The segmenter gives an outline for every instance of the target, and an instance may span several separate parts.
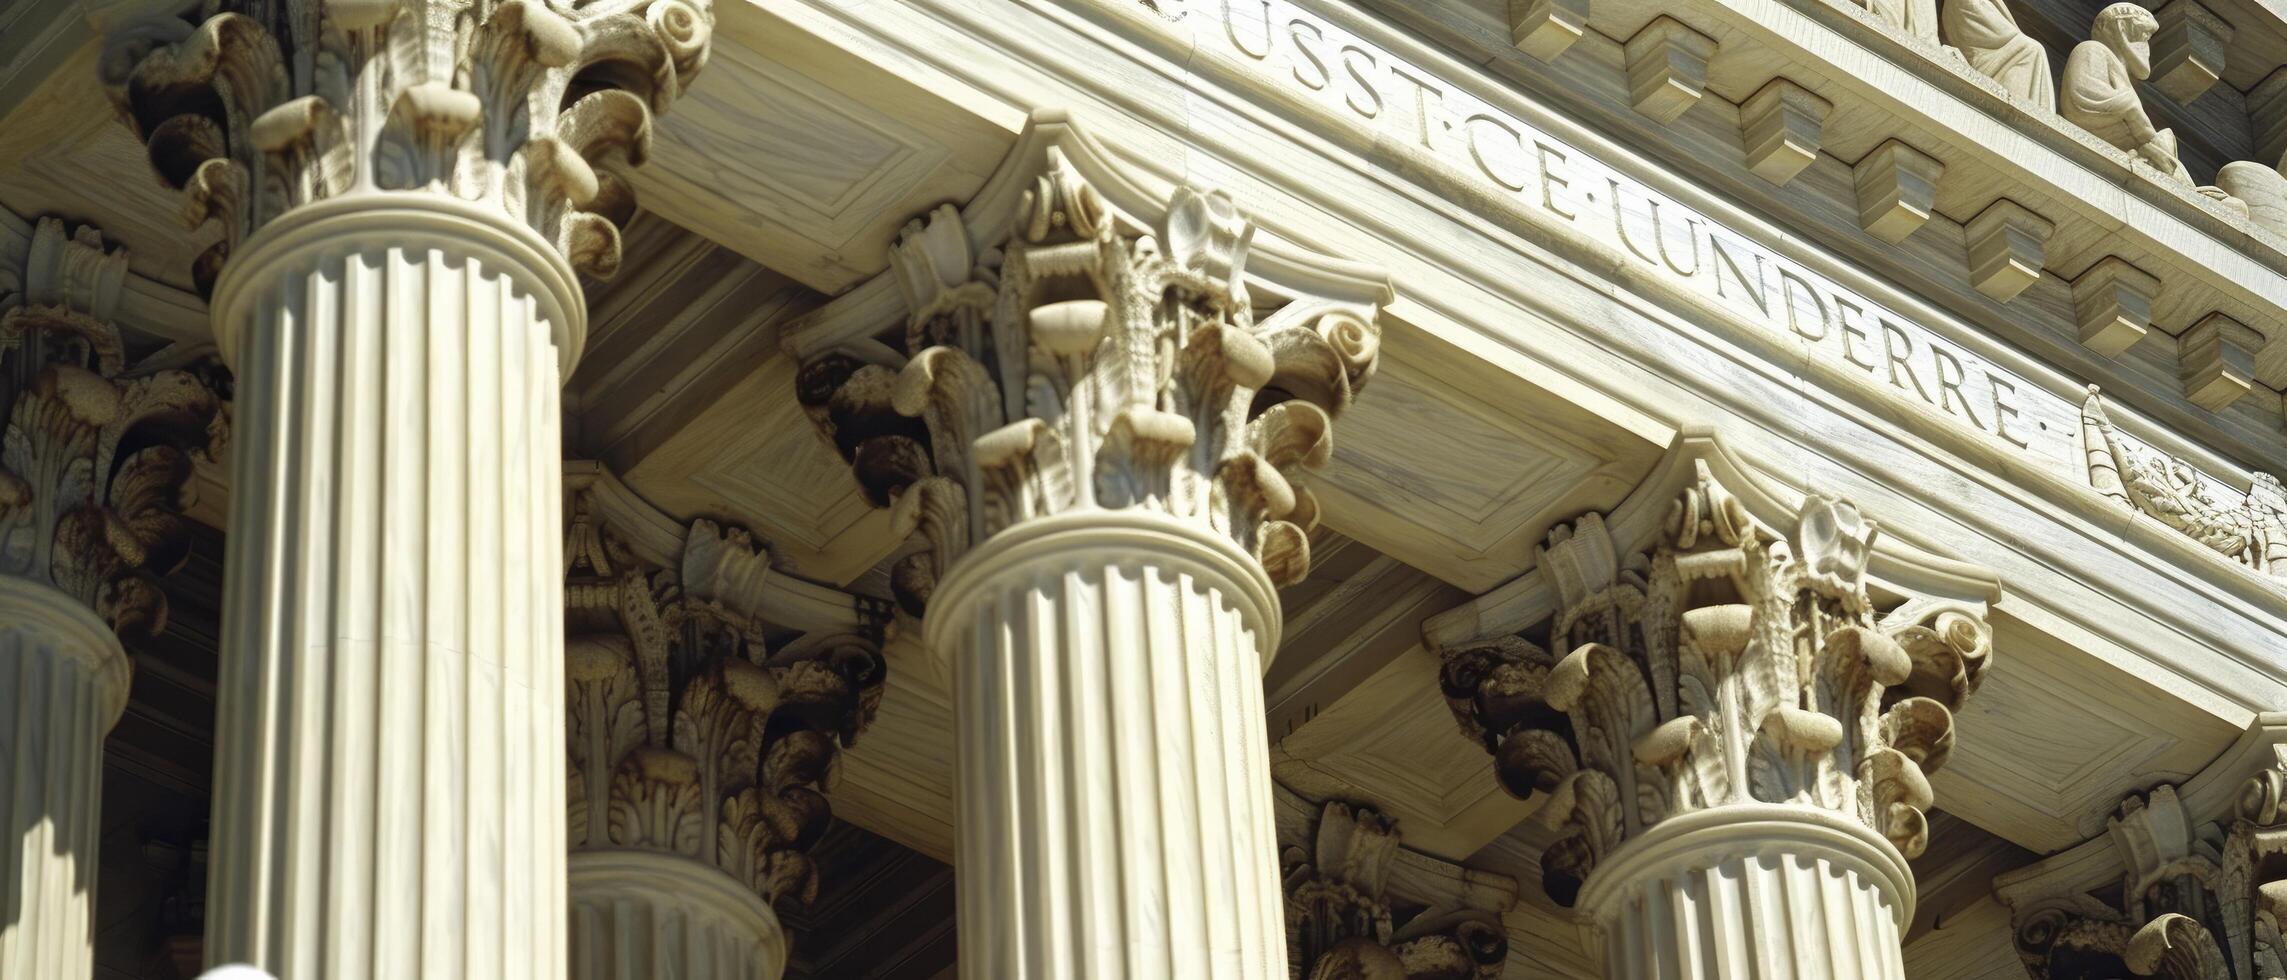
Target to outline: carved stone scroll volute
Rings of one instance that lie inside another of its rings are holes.
[[[220,397],[198,373],[138,366],[112,314],[127,271],[127,254],[106,249],[92,227],[67,235],[62,221],[39,219],[20,258],[0,268],[0,569],[0,759],[0,837],[11,845],[0,856],[0,904],[10,911],[0,938],[0,975],[80,980],[92,970],[104,738],[125,711],[131,667],[120,637],[163,630],[167,604],[155,578],[175,568],[188,552],[187,489],[195,457],[218,449],[226,430]]]
[[[1549,796],[1540,816],[1562,831],[1542,860],[1546,893],[1568,906],[1601,862],[1647,828],[1682,814],[1748,803],[1793,804],[1841,815],[1874,831],[1909,858],[1927,845],[1926,811],[1933,803],[1927,774],[1943,764],[1953,743],[1952,712],[1976,689],[1990,658],[1990,634],[1979,609],[1913,602],[1883,611],[1866,587],[1866,571],[1878,529],[1853,503],[1813,494],[1802,502],[1792,534],[1776,535],[1756,522],[1700,461],[1696,481],[1673,502],[1657,544],[1648,554],[1621,555],[1599,514],[1554,529],[1540,561],[1559,598],[1544,639],[1518,636],[1445,652],[1444,689],[1462,730],[1493,753],[1503,786],[1518,797]]]
[[[213,220],[221,236],[193,268],[204,290],[239,243],[288,209],[356,193],[429,192],[479,204],[532,229],[587,275],[608,276],[619,264],[618,224],[632,215],[634,203],[626,172],[647,157],[652,117],[678,97],[707,59],[714,13],[708,0],[207,0],[190,20],[140,21],[112,37],[103,62],[104,80],[164,181],[187,192],[184,216],[193,228]]]
[[[866,494],[929,544],[895,569],[894,583],[907,610],[918,615],[937,576],[975,543],[1029,518],[1088,508],[1142,508],[1197,522],[1241,546],[1279,583],[1297,580],[1309,565],[1305,533],[1318,521],[1317,503],[1299,477],[1330,458],[1332,421],[1373,373],[1380,342],[1371,307],[1300,298],[1258,314],[1244,278],[1254,227],[1222,193],[1177,188],[1154,226],[1146,226],[1111,209],[1059,148],[1050,147],[1047,167],[1022,196],[1008,241],[977,249],[961,212],[947,205],[904,228],[890,263],[909,310],[907,322],[867,357],[833,352],[806,362],[798,388],[803,404],[851,465]]]
[[[2275,980],[2287,976],[2287,943],[2281,939],[2281,920],[2287,911],[2287,767],[2275,749],[2271,763],[2241,785],[2237,797],[2220,819],[2200,823],[2174,785],[2164,785],[2126,798],[2107,826],[2119,874],[2100,889],[2054,888],[2038,866],[1999,881],[1997,891],[2011,907],[2017,950],[2034,980],[2095,980],[2129,976],[2190,980]]]
[[[184,498],[195,457],[218,453],[227,437],[227,412],[209,378],[183,369],[139,370],[131,366],[125,339],[110,318],[128,265],[125,250],[106,250],[93,227],[67,235],[62,221],[46,217],[36,223],[25,269],[0,271],[0,410],[7,426],[0,440],[0,572],[51,586],[81,602],[117,630],[156,633],[165,624],[165,600],[152,576],[171,571],[187,552]],[[124,698],[124,664],[119,664],[120,697]]]
[[[1408,907],[1401,913],[1387,881],[1402,840],[1395,822],[1372,808],[1331,801],[1323,806],[1309,842],[1288,844],[1282,855],[1290,974],[1296,980],[1494,980],[1504,974],[1509,942],[1496,917],[1488,913]]]
[[[806,852],[831,819],[827,796],[841,749],[853,743],[877,710],[884,674],[877,636],[867,631],[796,633],[763,619],[745,597],[772,574],[768,550],[744,532],[697,520],[683,536],[680,566],[666,569],[642,562],[598,519],[592,498],[583,492],[573,499],[566,548],[569,845],[575,852],[629,850],[671,853],[719,870],[771,906],[807,904],[817,893],[817,873]]]

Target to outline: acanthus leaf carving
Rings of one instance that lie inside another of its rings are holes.
[[[203,291],[209,288],[232,250],[265,224],[294,207],[356,193],[434,193],[481,204],[533,229],[585,274],[607,277],[619,263],[618,223],[633,213],[627,171],[647,157],[652,116],[665,110],[691,82],[706,59],[714,17],[709,0],[386,0],[316,3],[269,0],[206,0],[192,21],[152,20],[118,32],[106,46],[104,81],[163,181],[185,192],[184,218],[194,228],[213,221],[221,237],[193,266]]]
[[[46,583],[77,599],[121,632],[156,632],[165,626],[165,602],[153,576],[171,571],[187,553],[186,492],[195,459],[218,454],[227,440],[228,412],[213,382],[197,370],[132,365],[121,332],[110,320],[128,266],[124,250],[106,250],[99,233],[87,226],[67,235],[62,221],[45,217],[36,223],[23,270],[11,270],[0,293],[0,444],[0,572]]]
[[[2229,813],[2201,823],[2172,784],[2125,797],[2107,827],[2119,873],[2117,889],[2060,888],[2037,875],[2001,883],[1996,892],[2011,906],[2017,949],[2031,976],[2039,980],[2091,977],[2146,976],[2180,980],[2277,980],[2287,976],[2287,942],[2282,941],[2280,923],[2287,910],[2287,812],[2281,809],[2282,791],[2287,788],[2287,757],[2272,749],[2270,762],[2243,783]]]
[[[1282,855],[1290,975],[1298,980],[1494,980],[1504,973],[1508,950],[1507,938],[1496,917],[1482,910],[1425,908],[1413,902],[1401,913],[1389,887],[1390,867],[1399,855],[1401,840],[1395,821],[1371,808],[1331,800],[1322,806],[1309,842],[1290,842]]]
[[[1293,298],[1258,316],[1245,276],[1255,229],[1227,195],[1178,187],[1155,223],[1115,211],[1058,147],[1049,147],[1046,167],[1019,196],[1007,242],[977,248],[963,214],[948,204],[906,226],[892,250],[890,269],[910,312],[882,341],[812,357],[804,366],[798,392],[810,415],[848,461],[870,501],[894,507],[899,527],[920,534],[928,547],[902,560],[892,575],[902,604],[917,614],[940,573],[976,543],[1027,519],[1089,508],[1144,508],[1193,522],[1233,540],[1281,583],[1298,580],[1308,567],[1307,533],[1318,521],[1317,501],[1300,485],[1303,474],[1331,458],[1331,423],[1373,373],[1380,342],[1371,307]]]
[[[571,501],[566,547],[567,659],[570,842],[574,850],[617,847],[668,851],[716,867],[773,905],[806,903],[817,893],[816,869],[805,853],[832,819],[827,799],[841,749],[853,744],[878,707],[884,674],[878,633],[819,631],[795,635],[771,622],[758,596],[774,572],[767,548],[743,530],[698,520],[683,531],[673,568],[644,561],[600,518],[590,493],[581,491]]]
[[[1622,555],[1602,517],[1592,513],[1552,530],[1540,562],[1559,600],[1544,637],[1506,636],[1445,650],[1442,687],[1461,729],[1492,752],[1503,787],[1518,797],[1549,796],[1538,817],[1559,832],[1542,859],[1544,891],[1569,906],[1596,867],[1627,841],[1670,816],[1735,804],[1783,802],[1838,813],[1885,837],[1905,857],[1917,856],[1927,844],[1926,811],[1934,804],[1927,776],[1945,762],[1953,741],[1953,713],[1977,687],[1991,658],[1990,632],[1978,608],[1916,600],[1884,610],[1867,588],[1866,577],[1879,527],[1850,502],[1812,493],[1799,505],[1791,534],[1768,532],[1697,460],[1695,478],[1675,499],[1650,553]]]

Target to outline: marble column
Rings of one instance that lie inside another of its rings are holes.
[[[1952,714],[1975,689],[1991,657],[1982,605],[1922,600],[1876,602],[1865,581],[1877,527],[1849,502],[1812,494],[1782,530],[1758,522],[1701,464],[1695,481],[1673,503],[1649,555],[1626,556],[1596,513],[1552,531],[1541,565],[1559,600],[1544,642],[1519,635],[1445,651],[1445,688],[1464,729],[1485,741],[1505,787],[1520,797],[1548,796],[1538,815],[1555,833],[1541,861],[1545,892],[1581,913],[1589,946],[1610,977],[1903,978],[1901,938],[1913,912],[1914,886],[1907,862],[1927,845],[1928,773],[1942,765],[1954,742]]]
[[[565,974],[567,904],[560,745],[564,726],[559,387],[580,353],[585,315],[577,274],[606,275],[618,264],[617,218],[631,209],[623,169],[642,155],[653,109],[670,103],[704,59],[710,16],[680,0],[604,5],[453,0],[222,4],[197,25],[160,21],[118,33],[105,60],[108,82],[163,180],[186,190],[189,215],[220,232],[193,269],[208,290],[220,354],[237,374],[237,419],[217,703],[217,758],[206,951],[211,963],[248,963],[288,980],[464,976],[550,979]]]
[[[217,400],[197,378],[180,371],[141,372],[129,365],[111,315],[128,262],[124,252],[107,250],[93,228],[67,235],[61,221],[42,219],[17,254],[0,227],[0,252],[25,261],[0,270],[0,461],[0,835],[0,976],[80,980],[90,977],[104,737],[120,717],[129,694],[130,666],[119,633],[155,632],[164,626],[165,602],[151,574],[168,570],[182,555],[181,496],[194,453],[210,441]]]
[[[1064,151],[1050,147],[1000,201],[1013,212],[964,215],[946,207],[905,230],[891,264],[913,316],[897,337],[909,354],[896,369],[827,357],[807,365],[803,388],[870,492],[928,544],[894,568],[893,582],[908,610],[923,609],[924,640],[955,694],[958,774],[956,841],[960,967],[965,977],[1284,977],[1283,919],[1260,677],[1276,649],[1281,618],[1275,588],[1304,574],[1316,503],[1294,480],[1329,457],[1331,421],[1372,368],[1378,343],[1372,303],[1345,305],[1296,299],[1258,321],[1243,272],[1254,230],[1226,196],[1179,189],[1137,214],[1113,209]]]
[[[599,472],[573,494],[567,540],[566,625],[574,634],[563,653],[568,677],[570,976],[573,980],[652,980],[659,977],[777,980],[790,952],[778,909],[804,906],[816,896],[820,874],[807,853],[832,820],[826,794],[839,754],[871,721],[885,677],[876,613],[846,595],[806,583],[782,582],[767,549],[746,533],[699,520],[687,529],[642,505],[615,480]]]

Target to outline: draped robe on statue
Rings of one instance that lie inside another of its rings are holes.
[[[1912,35],[1931,42],[1938,41],[1939,26],[1935,0],[1860,0],[1864,6],[1882,19]]]
[[[1942,13],[1942,26],[1946,42],[1961,52],[1970,66],[2000,83],[2010,95],[2053,112],[2056,104],[2056,92],[2045,47],[2022,31],[2004,0],[1945,0]]]
[[[2134,50],[2139,67],[2133,68],[2103,40],[2090,40],[2077,45],[2067,59],[2059,99],[2059,114],[2114,146],[2135,153],[2167,178],[2186,182],[2190,180],[2177,158],[2176,141],[2172,131],[2155,129],[2134,86],[2144,63],[2141,47]],[[2100,17],[2099,36],[2106,31]]]

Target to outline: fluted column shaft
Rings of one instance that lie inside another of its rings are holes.
[[[1856,822],[1817,808],[1743,803],[1672,817],[1622,847],[1586,884],[1579,906],[1589,915],[1592,946],[1600,947],[1606,976],[1620,980],[1703,978],[1710,980],[1903,980],[1902,937],[1915,898],[1910,869],[1894,847]]]
[[[957,839],[959,945],[962,976],[1003,978],[1283,978],[1286,969],[1260,675],[1277,642],[1278,602],[1260,566],[1219,535],[1154,512],[1083,510],[1027,520],[996,535],[960,559],[932,598],[926,624],[932,652],[949,662],[956,705],[959,809]]]
[[[652,980],[668,976],[696,980],[778,980],[785,971],[789,943],[774,911],[751,890],[714,867],[667,853],[632,851],[590,851],[572,855],[570,876],[574,943],[571,956],[570,980]]]
[[[302,207],[267,225],[230,260],[213,299],[218,339],[238,378],[237,422],[217,718],[218,740],[207,943],[210,963],[249,962],[288,980],[437,977],[556,978],[566,974],[559,382],[576,352],[583,313],[570,267],[532,231],[441,195],[350,195]]]
[[[124,709],[130,668],[113,631],[76,599],[42,584],[0,574],[0,812],[9,846],[0,853],[0,977],[84,980],[92,975],[92,914],[97,865],[103,738]]]

